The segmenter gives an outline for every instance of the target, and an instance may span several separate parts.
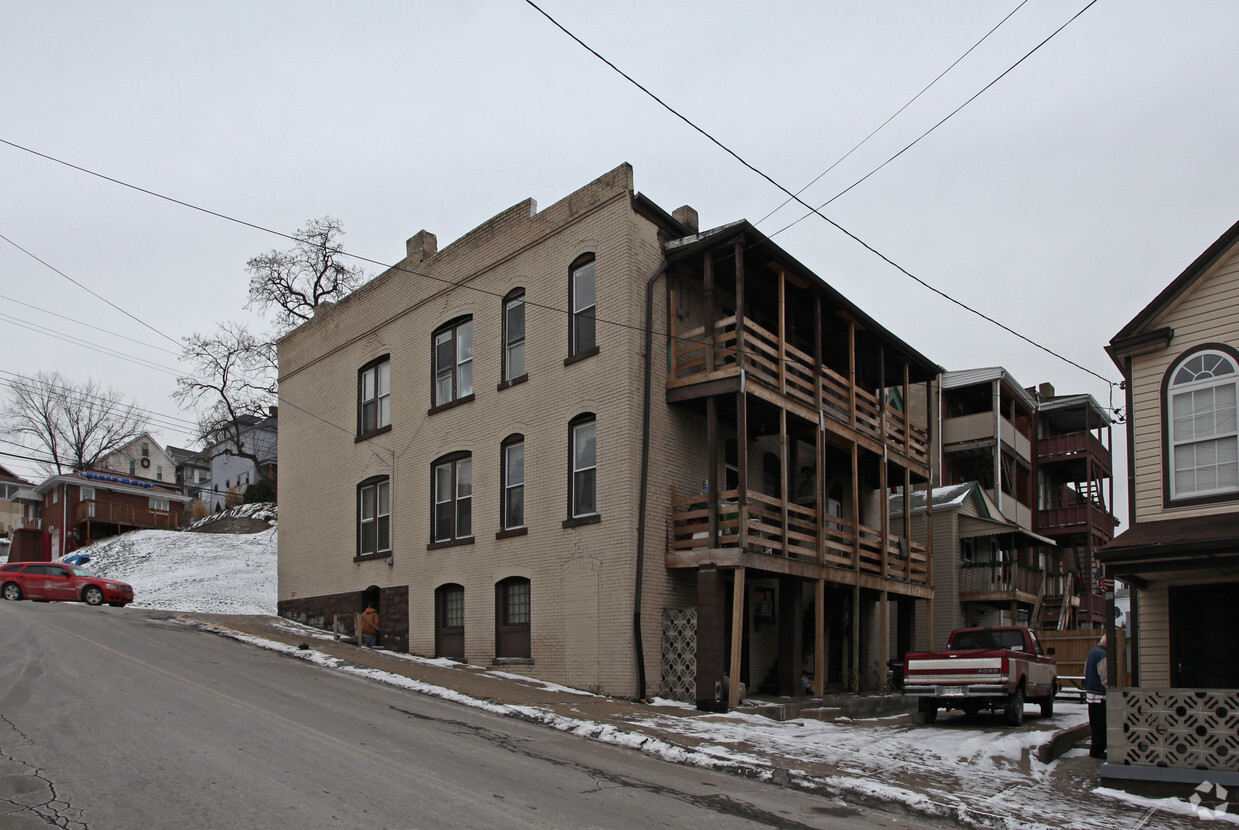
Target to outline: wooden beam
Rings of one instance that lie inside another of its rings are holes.
[[[745,568],[737,568],[734,573],[731,630],[731,645],[728,700],[730,709],[736,708],[740,703],[739,690],[743,636],[745,585]]]

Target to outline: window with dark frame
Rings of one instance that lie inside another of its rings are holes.
[[[530,580],[520,577],[511,577],[496,584],[496,658],[527,659],[531,657],[530,629],[531,625],[531,599]]]
[[[358,374],[358,422],[357,435],[364,436],[390,426],[390,359],[386,355],[362,367]]]
[[[571,309],[570,355],[576,357],[588,354],[597,347],[596,332],[596,272],[594,255],[590,254],[573,264],[571,271],[570,297]]]
[[[597,515],[596,486],[597,465],[596,460],[596,419],[591,413],[574,419],[571,424],[571,443],[572,447],[571,472],[570,516],[574,519]]]
[[[502,501],[502,525],[504,530],[517,530],[525,527],[524,503],[525,474],[524,470],[525,446],[522,435],[514,435],[503,441],[501,458],[503,488]]]
[[[433,488],[432,543],[449,543],[472,538],[472,501],[471,456],[458,454],[436,462],[433,469]]]
[[[1239,367],[1234,357],[1214,349],[1206,349],[1195,353],[1180,361],[1169,374],[1165,401],[1168,459],[1168,490],[1171,499],[1226,497],[1239,491],[1239,419],[1237,415],[1239,384]]]
[[[391,554],[390,535],[390,485],[387,476],[368,480],[359,485],[357,498],[358,510],[358,557],[377,556]]]
[[[526,354],[525,295],[523,289],[517,289],[508,295],[504,301],[503,335],[504,341],[503,364],[503,381],[510,383],[526,376]]]
[[[433,406],[440,407],[473,395],[473,330],[471,318],[463,318],[436,331],[433,340],[433,371],[434,375]]]

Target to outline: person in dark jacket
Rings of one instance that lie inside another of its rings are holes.
[[[1095,647],[1089,652],[1085,666],[1084,685],[1091,735],[1090,757],[1105,759],[1106,755],[1106,675],[1107,639],[1104,634]]]

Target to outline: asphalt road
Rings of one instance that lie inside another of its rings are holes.
[[[0,601],[0,827],[7,828],[326,828],[711,828],[925,828],[945,826],[845,805],[812,795],[675,764],[314,666],[181,626],[156,611]]]

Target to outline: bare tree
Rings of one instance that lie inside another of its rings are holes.
[[[114,389],[103,389],[97,381],[91,380],[79,384],[65,378],[56,372],[40,372],[32,376],[17,375],[10,383],[8,400],[0,413],[0,430],[24,446],[47,455],[48,459],[43,465],[46,472],[59,474],[69,470],[89,470],[103,457],[120,448],[147,430],[148,415],[132,401],[125,401],[121,392]]]
[[[291,249],[283,251],[273,250],[248,260],[247,270],[251,276],[248,307],[274,313],[276,326],[284,331],[310,319],[321,303],[338,301],[363,282],[366,276],[364,269],[346,264],[340,239],[344,233],[341,222],[329,216],[308,220],[305,226],[297,235],[298,240]]]
[[[225,322],[213,336],[194,334],[184,339],[182,359],[191,366],[191,374],[179,378],[173,397],[179,404],[199,409],[198,431],[200,439],[209,446],[218,445],[222,453],[251,460],[261,480],[269,480],[261,454],[265,448],[259,445],[253,426],[265,417],[277,400],[275,345],[267,338],[253,334],[245,325]]]

